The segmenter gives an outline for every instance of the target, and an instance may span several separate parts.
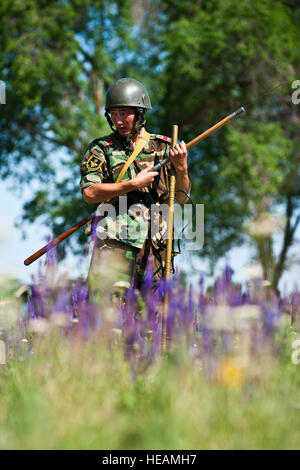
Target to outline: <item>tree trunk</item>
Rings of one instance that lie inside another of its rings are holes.
[[[283,243],[281,251],[278,260],[274,269],[273,277],[272,282],[272,287],[277,294],[279,294],[278,284],[286,265],[286,261],[288,249],[289,249],[293,242],[295,232],[299,223],[300,217],[298,216],[295,223],[293,227],[291,225],[291,219],[293,215],[294,208],[295,208],[293,203],[292,196],[288,194],[286,204],[286,223],[285,227]]]
[[[267,280],[271,282],[272,276],[274,269],[274,259],[273,248],[272,237],[270,236],[268,237],[262,237],[257,239],[256,241],[258,253],[258,257],[261,263],[263,268],[263,272],[264,280]]]

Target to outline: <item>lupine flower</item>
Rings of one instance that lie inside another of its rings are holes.
[[[43,337],[53,330],[61,331],[64,342],[73,337],[88,340],[92,335],[99,333],[102,340],[107,336],[108,351],[112,352],[121,345],[125,356],[133,369],[133,376],[156,361],[161,354],[163,298],[166,291],[168,295],[168,308],[166,320],[168,351],[173,351],[179,345],[186,345],[186,350],[191,360],[206,373],[209,378],[215,377],[218,371],[222,383],[228,386],[243,386],[246,373],[235,360],[239,354],[248,360],[261,352],[267,343],[273,351],[280,352],[276,345],[276,332],[282,328],[289,315],[294,319],[300,311],[300,295],[296,293],[291,296],[279,298],[269,290],[267,297],[261,281],[257,281],[253,284],[248,283],[244,291],[241,285],[232,282],[232,269],[227,265],[222,276],[217,279],[214,290],[209,293],[204,290],[204,275],[201,273],[197,289],[185,286],[178,271],[169,281],[161,280],[154,287],[151,262],[147,266],[145,283],[140,291],[134,287],[127,290],[126,298],[112,304],[108,296],[100,297],[102,302],[92,299],[86,282],[80,279],[72,283],[55,280],[56,272],[51,271],[57,260],[53,255],[47,260],[48,266],[41,267],[38,278],[33,283],[27,305],[27,313],[18,324],[19,333],[14,332],[9,338],[11,342],[21,342],[29,331]]]

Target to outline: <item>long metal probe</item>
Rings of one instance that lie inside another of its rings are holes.
[[[207,137],[230,121],[231,119],[240,114],[246,111],[244,107],[240,107],[239,109],[227,116],[223,119],[214,125],[186,144],[186,148],[188,149]],[[164,158],[161,162],[154,166],[154,170],[157,171],[169,161],[168,157]]]
[[[25,259],[24,264],[29,265],[35,261],[39,258],[44,254],[57,245],[88,222],[93,219],[93,215],[92,217],[82,219],[82,220],[73,226],[51,241],[32,255]],[[211,134],[230,121],[232,118],[245,111],[244,107],[241,107],[226,117],[192,140],[186,144],[187,150]],[[157,171],[169,161],[169,157],[167,157],[161,161],[161,162],[154,166],[154,170]]]

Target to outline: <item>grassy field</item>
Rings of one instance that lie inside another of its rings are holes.
[[[37,342],[30,356],[20,362],[18,358],[2,369],[0,379],[0,448],[5,449],[291,449],[300,447],[300,387],[299,366],[292,365],[290,357],[273,359],[269,354],[259,355],[250,362],[241,364],[236,357],[223,359],[218,366],[211,364],[211,371],[204,370],[199,362],[190,362],[183,345],[168,356],[156,360],[147,370],[133,371],[132,366],[124,359],[119,347],[113,352],[108,350],[100,336],[84,342],[62,340],[55,332]]]
[[[15,323],[2,333],[7,345],[7,360],[0,370],[0,449],[295,449],[300,449],[300,365],[293,365],[291,344],[297,335],[290,325],[288,301],[284,306],[274,299],[259,297],[257,292],[242,298],[237,295],[240,290],[225,280],[217,289],[213,298],[202,291],[195,300],[183,286],[174,286],[168,321],[168,353],[162,354],[157,341],[161,332],[151,313],[153,297],[149,296],[145,316],[136,317],[127,309],[122,311],[122,320],[100,322],[95,328],[95,313],[88,332],[85,319],[92,315],[81,291],[71,295],[74,309],[70,311],[70,301],[65,299],[64,313],[54,308],[60,298],[59,309],[63,308],[61,292],[54,298],[51,290],[51,302],[44,295],[44,305],[32,301],[21,323],[16,314]],[[33,302],[37,310],[43,308],[44,316],[32,311]],[[240,323],[230,321],[236,317],[244,321]],[[134,309],[132,297],[128,308]],[[75,309],[77,313],[76,321],[72,318]],[[74,320],[66,324],[66,318]]]

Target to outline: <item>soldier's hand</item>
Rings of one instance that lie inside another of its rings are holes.
[[[137,189],[146,187],[151,184],[154,180],[154,177],[158,175],[158,171],[154,171],[153,167],[151,168],[147,168],[143,170],[135,177],[132,180]]]
[[[182,141],[181,140],[180,144],[176,144],[173,148],[170,149],[169,153],[169,157],[172,164],[174,165],[176,172],[181,173],[186,173],[187,171],[187,153],[186,144]]]

